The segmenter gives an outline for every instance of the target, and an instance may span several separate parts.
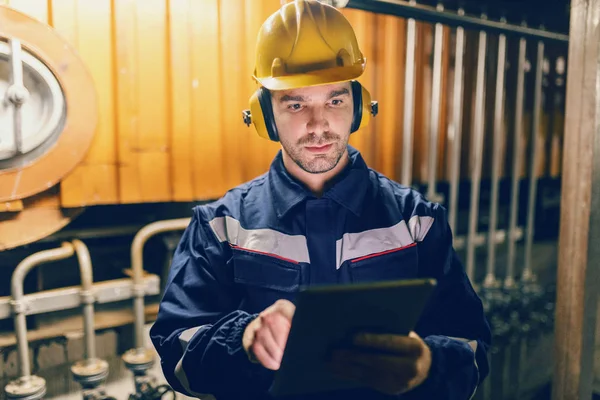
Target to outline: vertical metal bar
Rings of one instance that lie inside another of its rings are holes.
[[[560,204],[560,227],[559,231],[556,306],[554,329],[554,342],[552,392],[552,400],[592,398],[594,381],[595,351],[598,341],[596,332],[597,322],[600,249],[598,242],[600,235],[600,134],[600,40],[598,25],[600,18],[600,0],[571,1],[570,12],[566,101],[563,169],[561,173],[562,185]]]
[[[525,249],[525,266],[522,276],[523,281],[529,281],[534,279],[531,263],[531,256],[534,232],[535,214],[535,202],[537,194],[537,181],[536,170],[538,162],[538,146],[540,122],[542,87],[542,74],[544,51],[544,42],[538,41],[538,47],[536,69],[533,114],[532,141],[531,139],[532,152],[530,162],[530,179],[527,227]]]
[[[407,36],[405,72],[404,118],[403,135],[402,185],[410,186],[412,182],[413,143],[414,97],[414,89],[415,81],[414,77],[415,61],[416,25],[415,19],[411,18],[407,22]],[[411,3],[417,3],[412,0]]]
[[[464,41],[464,30],[461,26],[456,29],[456,43],[454,73],[453,102],[452,119],[452,132],[453,134],[452,143],[450,181],[450,195],[449,204],[450,208],[449,215],[449,224],[452,232],[456,232],[456,224],[458,208],[458,193],[459,179],[461,139],[462,133],[462,102],[463,80],[463,63]],[[458,15],[464,15],[463,9],[458,9]]]
[[[507,270],[504,286],[510,288],[514,286],[515,266],[515,257],[517,221],[520,188],[519,184],[520,178],[523,129],[522,122],[523,118],[524,96],[525,63],[527,42],[525,38],[520,38],[517,72],[517,89],[516,94],[515,119],[513,149],[513,160],[509,224],[508,243]]]
[[[491,190],[490,219],[489,225],[488,244],[488,254],[487,273],[484,282],[484,287],[499,287],[496,277],[495,272],[496,229],[497,225],[500,165],[502,150],[502,146],[504,95],[505,64],[506,60],[506,36],[502,34],[499,36],[495,102],[494,125],[493,150]]]
[[[27,340],[27,336],[26,317],[24,313],[16,313],[14,317],[15,330],[16,334],[19,363],[20,377],[26,377],[31,375],[31,370],[29,360],[29,344]]]
[[[96,354],[95,325],[94,318],[94,303],[95,301],[93,293],[93,274],[91,258],[88,248],[82,241],[76,239],[72,241],[78,260],[82,286],[80,294],[82,300],[83,310],[84,336],[86,359],[96,359]]]
[[[428,167],[428,183],[427,196],[430,201],[440,201],[436,188],[437,151],[438,147],[440,106],[441,98],[440,94],[441,90],[441,74],[442,62],[443,40],[443,25],[436,22],[434,30],[434,48],[433,69],[431,99],[432,104],[431,108],[430,121],[429,160]],[[437,11],[443,11],[444,8],[442,4],[438,4]]]
[[[15,146],[17,155],[22,153],[23,146],[22,131],[22,112],[21,105],[24,100],[23,89],[23,76],[21,50],[20,40],[15,38],[9,38],[10,46],[11,78],[11,92],[8,97],[13,104],[13,128],[15,140]]]
[[[485,60],[487,36],[486,31],[480,31],[479,36],[479,42],[476,86],[475,109],[475,116],[473,138],[473,143],[471,150],[472,174],[471,172],[472,186],[470,204],[470,210],[469,225],[467,243],[467,273],[470,280],[474,282],[475,262],[475,251],[479,205],[479,201],[481,174],[482,151],[484,130],[485,80]]]

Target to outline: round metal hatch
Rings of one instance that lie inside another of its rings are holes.
[[[11,63],[12,55],[9,44],[5,42],[0,42],[0,94],[4,94],[0,99],[0,169],[21,167],[34,160],[50,148],[56,141],[63,127],[66,114],[66,107],[64,95],[59,83],[47,66],[34,56],[26,51],[21,51],[22,77],[22,85],[19,89],[11,81],[13,76]],[[20,135],[16,132],[19,128],[14,128],[17,122],[16,107],[20,107]],[[14,97],[22,101],[22,105],[15,105]],[[17,44],[11,41],[14,48]]]
[[[0,6],[0,201],[10,201],[24,198],[41,192],[58,183],[82,161],[91,144],[98,119],[96,92],[93,81],[83,63],[72,47],[49,26],[6,6]]]

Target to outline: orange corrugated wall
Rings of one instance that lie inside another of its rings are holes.
[[[99,103],[99,124],[92,146],[83,163],[61,182],[60,191],[62,205],[68,207],[101,204],[204,200],[220,197],[226,190],[266,172],[279,146],[260,138],[242,123],[241,110],[248,107],[247,100],[256,87],[250,76],[253,68],[255,37],[262,22],[281,5],[281,0],[0,0],[0,1],[54,27],[79,53],[95,81]],[[360,149],[370,166],[395,179],[399,179],[401,162],[406,21],[400,18],[345,9],[344,13],[355,28],[359,42],[367,58],[367,70],[360,80],[380,103],[380,113],[368,128],[351,136],[351,144]],[[425,180],[427,172],[428,139],[431,80],[432,25],[418,23],[417,37],[415,99],[414,180]],[[448,107],[444,96],[440,118],[441,125],[438,152],[438,178],[446,179]],[[447,71],[450,64],[450,30],[445,28],[444,39],[442,94],[452,89]]]

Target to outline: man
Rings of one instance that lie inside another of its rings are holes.
[[[347,145],[350,133],[364,126],[376,110],[366,90],[354,80],[364,72],[365,63],[351,26],[337,9],[312,0],[297,0],[284,6],[264,23],[257,42],[257,62],[253,77],[261,86],[251,99],[251,112],[245,112],[246,123],[252,122],[261,136],[280,142],[282,148],[266,174],[231,190],[216,202],[194,208],[193,216],[176,251],[157,320],[151,329],[151,338],[160,355],[165,376],[175,390],[191,395],[211,393],[219,399],[269,399],[269,388],[282,357],[295,308],[294,296],[301,286],[431,277],[438,281],[437,288],[415,331],[408,336],[364,334],[354,337],[354,347],[333,353],[329,367],[339,376],[361,382],[365,389],[319,394],[302,398],[355,399],[469,399],[488,372],[487,352],[491,336],[481,305],[454,251],[445,209],[368,168],[358,151]]]

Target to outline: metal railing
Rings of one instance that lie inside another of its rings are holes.
[[[466,248],[465,263],[468,275],[475,285],[476,267],[475,249],[487,244],[487,264],[483,286],[489,288],[514,286],[517,275],[526,280],[534,280],[531,262],[532,245],[534,233],[537,191],[536,167],[539,160],[539,138],[542,104],[543,67],[546,45],[561,47],[566,60],[568,35],[539,28],[528,27],[524,22],[519,25],[508,23],[503,17],[495,22],[482,13],[479,17],[466,15],[464,9],[448,10],[441,1],[436,7],[419,4],[415,1],[387,0],[323,0],[337,7],[344,7],[407,18],[404,88],[404,116],[402,138],[402,165],[400,182],[407,186],[413,185],[414,122],[415,104],[415,63],[417,22],[434,23],[431,89],[430,96],[431,101],[430,126],[428,134],[429,148],[426,189],[428,198],[433,201],[444,203],[449,210],[449,226],[454,233],[457,229],[461,141],[465,133],[462,125],[464,106],[466,29],[478,31],[476,57],[473,122],[471,128],[470,205],[466,238],[455,237],[456,248]],[[442,30],[444,25],[454,28],[454,62],[451,68],[455,71],[452,85],[452,108],[449,113],[449,130],[453,134],[452,144],[446,153],[449,160],[449,196],[445,201],[436,191],[437,150],[440,138],[441,70],[441,52],[445,51]],[[537,49],[532,108],[532,140],[527,174],[529,180],[526,227],[518,227],[519,172],[523,165],[523,120],[527,64],[534,64],[527,59],[527,46],[532,41]],[[506,232],[498,229],[498,218],[501,146],[508,138],[504,136],[504,115],[507,110],[506,102],[514,103],[514,116],[510,214]],[[484,234],[478,230],[481,214],[479,210],[483,146],[486,130],[486,93],[491,91],[494,97],[493,128],[493,149],[491,173],[491,195],[488,232]],[[507,40],[511,36],[519,41],[516,90],[516,98],[506,98],[506,77],[508,50]],[[501,280],[496,277],[496,257],[497,243],[508,241],[507,275]],[[525,238],[525,264],[520,272],[515,267],[516,241]],[[498,35],[495,72],[488,65],[490,35]],[[486,76],[493,72],[497,78],[493,89],[487,88]]]
[[[398,143],[402,143],[400,181],[403,185],[416,187],[413,170],[416,102],[415,89],[416,42],[419,27],[430,22],[433,26],[431,58],[429,62],[431,88],[427,94],[431,107],[428,114],[429,128],[425,133],[428,137],[427,173],[422,186],[430,200],[442,203],[448,210],[449,225],[454,234],[454,245],[457,250],[464,250],[465,269],[470,280],[483,299],[486,312],[491,320],[495,344],[490,354],[493,359],[500,353],[506,362],[501,370],[496,369],[492,374],[501,375],[503,394],[495,394],[494,398],[517,398],[524,385],[510,385],[512,361],[526,369],[527,341],[552,331],[554,293],[536,282],[532,257],[536,220],[536,205],[539,198],[538,167],[542,153],[541,138],[544,106],[551,114],[564,112],[544,86],[553,86],[555,96],[563,96],[569,40],[568,35],[539,27],[510,23],[504,18],[493,20],[481,12],[478,16],[466,15],[464,7],[449,11],[441,1],[434,7],[412,1],[390,0],[323,0],[332,5],[406,18],[406,53],[402,55],[404,60],[403,127]],[[448,161],[448,194],[446,198],[437,192],[441,180],[436,174],[441,133],[440,116],[443,95],[452,100],[448,111],[448,145],[445,150]],[[462,143],[466,138],[469,142],[469,166],[465,177],[470,185],[467,217],[459,213]],[[501,185],[503,146],[510,159],[510,173],[504,174],[504,182],[510,189],[510,199],[501,201]],[[442,90],[442,52],[452,52],[447,67],[454,72],[446,94]],[[483,175],[489,176],[489,203],[485,205],[487,228],[481,228],[483,214],[481,209]],[[489,377],[477,394],[478,399],[489,399],[496,388]],[[443,26],[453,35],[453,49],[445,49]],[[484,169],[484,146],[489,145],[490,170]],[[457,235],[459,222],[467,220],[465,236]],[[499,264],[498,249],[506,251],[506,266]],[[517,252],[523,247],[523,265],[517,266]],[[487,259],[484,264],[476,249],[484,247]],[[465,82],[465,72],[472,68],[472,82]],[[468,129],[463,126],[466,118],[471,118]],[[509,355],[516,347],[518,355]],[[526,147],[527,130],[531,133]],[[525,182],[525,193],[520,185]],[[552,76],[557,81],[549,83]]]

